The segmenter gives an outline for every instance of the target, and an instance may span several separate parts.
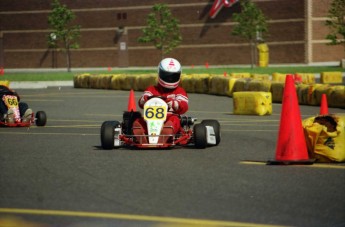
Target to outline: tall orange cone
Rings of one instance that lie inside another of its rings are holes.
[[[135,97],[133,89],[132,90],[131,88],[130,93],[128,104],[128,110],[129,112],[134,111],[132,112],[136,111],[136,104]]]
[[[320,111],[320,115],[326,115],[330,114],[328,112],[328,107],[327,98],[326,94],[322,94],[321,103]]]
[[[276,150],[275,160],[266,162],[268,164],[272,165],[276,165],[299,164],[312,164],[313,160],[309,159],[307,147],[305,139],[297,96],[296,89],[294,83],[293,75],[287,75],[286,77],[284,90],[283,95],[282,108],[280,121],[279,134]]]

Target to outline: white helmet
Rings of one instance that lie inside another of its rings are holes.
[[[182,72],[181,66],[179,62],[176,59],[172,58],[164,58],[159,64],[158,69],[159,79],[158,81],[161,86],[165,88],[172,89],[176,88],[178,85],[180,81],[181,72]]]

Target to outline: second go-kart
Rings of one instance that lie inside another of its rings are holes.
[[[167,111],[168,107],[165,101],[160,97],[153,97],[146,102],[143,109],[143,117],[140,111],[124,111],[122,122],[118,121],[104,121],[101,127],[101,145],[103,149],[110,149],[124,147],[141,148],[139,149],[150,148],[171,148],[177,146],[195,146],[196,148],[203,149],[209,146],[215,146],[219,144],[221,139],[220,130],[220,123],[216,120],[204,120],[197,124],[195,124],[197,119],[184,115],[179,115],[181,124],[177,134],[162,135],[161,133],[165,126],[164,123],[167,117]],[[146,121],[147,129],[147,133],[145,135],[133,134],[133,121],[142,117]],[[170,137],[167,139],[161,139],[164,137]]]
[[[46,125],[47,117],[45,112],[43,111],[37,111],[36,113],[32,112],[30,116],[24,119],[24,118],[20,116],[19,103],[17,97],[13,95],[3,95],[2,99],[9,110],[10,110],[10,108],[13,113],[13,118],[10,122],[6,117],[0,116],[0,126],[11,127],[28,127],[34,124],[37,126],[44,126]]]

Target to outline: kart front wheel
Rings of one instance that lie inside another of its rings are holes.
[[[202,149],[206,148],[207,144],[207,130],[205,125],[201,124],[195,124],[193,128],[194,140],[194,144],[196,148]]]
[[[103,149],[105,149],[109,150],[114,148],[114,141],[115,131],[115,127],[120,124],[118,121],[104,121],[101,127],[101,145]]]
[[[35,116],[35,120],[36,118],[35,122],[36,126],[45,126],[47,121],[47,116],[45,112],[43,111],[38,111]]]
[[[221,137],[220,128],[220,124],[217,120],[207,119],[209,120],[204,120],[200,123],[206,126],[210,126],[213,127],[215,135],[216,140],[216,144],[214,145],[218,145],[220,143]]]

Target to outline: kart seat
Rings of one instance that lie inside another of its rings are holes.
[[[141,112],[139,111],[125,111],[123,114],[123,130],[125,134],[133,134],[132,130],[133,122],[137,119],[142,117]]]

